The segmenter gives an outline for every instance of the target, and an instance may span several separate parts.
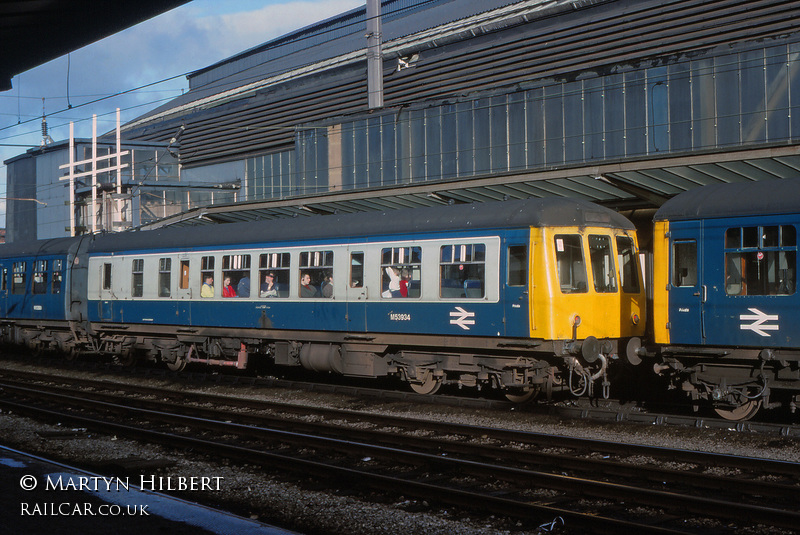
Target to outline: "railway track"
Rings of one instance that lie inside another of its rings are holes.
[[[794,529],[800,520],[796,507],[800,493],[800,464],[574,438],[329,409],[98,381],[40,377],[36,379],[2,372],[0,405],[39,417],[53,418],[97,430],[195,450],[261,465],[270,470],[288,470],[352,487],[366,488],[516,518],[529,527],[559,519],[571,530],[589,532],[708,533],[709,522],[720,533],[732,532],[725,526],[768,526],[779,529]],[[680,470],[670,466],[680,462]]]

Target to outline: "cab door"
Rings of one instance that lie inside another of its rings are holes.
[[[504,244],[505,263],[506,265],[503,291],[505,295],[503,301],[505,305],[504,316],[505,336],[526,337],[530,336],[530,332],[532,320],[529,316],[529,304],[530,300],[529,289],[530,267],[532,260],[529,255],[528,241],[529,237],[527,232],[514,239],[508,239]]]
[[[674,344],[705,344],[703,308],[707,297],[707,288],[703,283],[702,254],[699,254],[701,242],[702,222],[698,221],[670,222],[670,243],[669,322],[670,342]]]

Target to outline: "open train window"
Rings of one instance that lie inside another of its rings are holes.
[[[27,270],[25,261],[12,263],[12,294],[24,294],[26,289],[26,274]]]
[[[170,297],[171,293],[171,258],[160,258],[159,261],[159,297]]]
[[[421,296],[421,259],[422,251],[421,247],[391,247],[382,249],[381,258],[381,298],[398,298],[402,297],[417,298]]]
[[[725,239],[725,284],[726,294],[732,296],[761,295],[793,295],[796,287],[796,261],[797,247],[796,228],[791,225],[769,226],[735,227],[726,230]]]
[[[310,297],[320,297],[333,298],[333,263],[334,255],[333,251],[309,251],[300,253],[299,261],[300,277],[299,297],[305,298]]]
[[[259,297],[263,298],[280,297],[288,297],[289,293],[290,275],[290,253],[266,253],[260,255],[259,262]]]
[[[440,266],[440,298],[482,298],[485,294],[485,244],[459,244],[457,245],[446,245],[441,247]]]
[[[640,293],[639,270],[639,264],[632,238],[627,236],[617,236],[616,241],[620,275],[623,292],[630,293]]]
[[[53,265],[52,267],[53,271],[52,276],[52,294],[59,294],[61,291],[61,287],[63,274],[62,273],[63,265],[62,260],[58,259],[53,261]]]
[[[33,294],[46,294],[48,285],[48,262],[45,260],[39,260],[34,263],[33,286]]]
[[[133,259],[132,264],[132,271],[131,294],[134,297],[143,297],[144,268],[144,259]]]
[[[214,271],[215,257],[211,256],[203,256],[201,259],[201,282],[200,280],[201,287],[200,296],[203,298],[210,298],[214,297]]]
[[[222,257],[223,267],[223,284],[222,297],[250,297],[250,279],[251,257],[249,254],[236,254],[234,255],[226,255]],[[224,286],[226,282],[230,282],[230,288]]]
[[[588,292],[586,267],[584,260],[583,250],[581,236],[577,234],[563,234],[554,236],[554,241],[556,252],[556,260],[560,286],[562,293],[584,293]]]

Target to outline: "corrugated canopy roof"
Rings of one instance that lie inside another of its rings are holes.
[[[793,146],[735,152],[686,155],[666,158],[601,164],[593,166],[556,169],[534,173],[403,185],[387,189],[355,190],[286,199],[208,206],[187,211],[142,227],[187,226],[369,211],[380,211],[451,204],[555,196],[583,199],[620,210],[658,208],[675,195],[704,185],[737,182],[760,181],[800,177],[800,155]]]

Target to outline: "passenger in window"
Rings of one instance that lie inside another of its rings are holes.
[[[321,293],[322,297],[327,298],[333,298],[333,286],[332,277],[330,274],[326,274],[323,283],[321,287]]]
[[[400,288],[400,280],[401,282],[400,271],[396,267],[386,266],[385,271],[389,278],[389,282],[388,289],[382,292],[382,297],[386,298],[401,297]]]
[[[250,280],[248,275],[244,275],[240,280],[237,286],[237,292],[239,297],[246,298],[250,297]]]
[[[411,275],[408,269],[404,268],[401,271],[401,277],[399,283],[400,288],[399,291],[401,297],[408,297],[408,289],[409,283],[411,279]]]
[[[209,298],[214,297],[213,276],[208,275],[210,276],[206,276],[205,281],[201,288],[201,297],[205,298]]]
[[[275,282],[275,272],[268,272],[265,276],[265,281],[261,284],[260,288],[260,292],[259,296],[263,298],[268,297],[278,297],[278,290],[277,285]]]
[[[226,298],[233,297],[237,297],[236,291],[231,285],[231,281],[230,277],[225,277],[223,283],[222,297]]]
[[[303,273],[301,277],[300,298],[310,298],[319,297],[319,291],[315,287],[311,285],[311,276],[307,273]]]

